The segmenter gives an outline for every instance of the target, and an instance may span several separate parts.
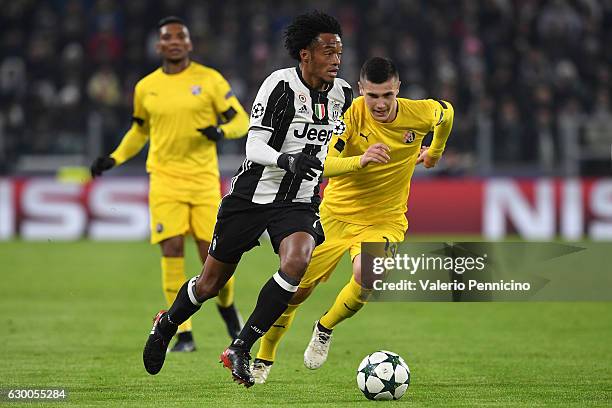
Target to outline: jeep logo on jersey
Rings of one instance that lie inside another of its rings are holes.
[[[251,116],[256,119],[262,116],[264,116],[263,115],[265,111],[263,104],[259,103],[258,103],[254,105],[252,109]]]
[[[320,120],[321,120],[324,118],[326,113],[324,104],[319,103],[314,105],[314,113],[316,117]]]
[[[327,144],[332,139],[333,129],[329,129],[320,127],[318,129],[316,125],[311,125],[306,122],[301,132],[296,129],[294,131],[294,136],[297,138],[305,138],[311,141],[318,141]]]
[[[416,136],[414,131],[410,130],[409,130],[404,133],[404,139],[405,143],[411,143],[415,140]]]
[[[200,95],[202,91],[202,87],[199,85],[195,85],[191,86],[191,93],[194,95]]]

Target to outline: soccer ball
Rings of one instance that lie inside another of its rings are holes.
[[[389,351],[381,350],[373,353],[365,357],[361,362],[357,370],[357,383],[359,388],[368,399],[375,400],[396,400],[401,398],[408,388],[410,381],[410,372],[409,368],[403,359],[397,354]]]

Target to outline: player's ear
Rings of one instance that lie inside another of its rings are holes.
[[[161,55],[161,44],[159,40],[158,40],[155,45],[155,51],[157,55]]]
[[[359,93],[362,97],[364,95],[364,91],[363,89],[362,84],[359,80],[358,82]]]
[[[399,93],[401,85],[401,81],[398,80],[397,82],[397,86],[395,92],[396,97]]]
[[[311,58],[310,51],[306,49],[301,49],[300,52],[300,59],[305,63],[309,63]]]

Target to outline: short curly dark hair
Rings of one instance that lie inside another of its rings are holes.
[[[285,32],[285,46],[292,58],[300,61],[300,50],[307,48],[316,38],[320,33],[330,33],[342,36],[342,32],[340,24],[334,17],[319,11],[315,11],[297,16],[287,28]]]
[[[174,23],[182,25],[186,27],[184,20],[179,17],[175,16],[169,16],[162,18],[158,23],[158,28],[160,29],[164,26],[170,24],[174,24]]]
[[[372,57],[363,64],[360,71],[360,79],[369,81],[375,83],[382,83],[392,78],[399,78],[398,70],[392,60],[388,58],[378,57]]]

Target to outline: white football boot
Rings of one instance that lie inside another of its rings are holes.
[[[251,369],[251,373],[254,379],[256,384],[265,384],[268,377],[272,366],[272,364],[267,364],[260,359],[255,359],[252,364]]]
[[[317,369],[321,367],[327,359],[332,338],[332,334],[321,331],[318,328],[318,320],[314,326],[312,337],[304,353],[304,365],[310,369]]]

